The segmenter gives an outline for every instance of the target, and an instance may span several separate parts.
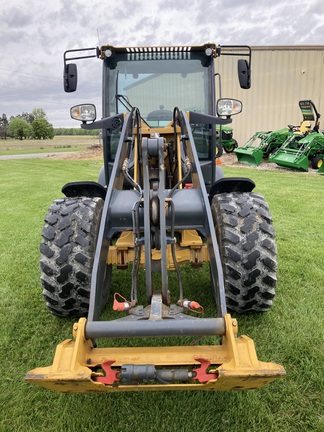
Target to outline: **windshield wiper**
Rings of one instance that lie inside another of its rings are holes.
[[[132,112],[131,111],[134,107],[131,105],[127,97],[123,95],[119,94],[116,94],[115,96],[118,101],[126,108],[128,112]],[[140,117],[141,119],[149,128],[150,126],[145,119],[141,116]]]

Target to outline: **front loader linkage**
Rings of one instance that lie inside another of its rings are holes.
[[[221,319],[225,332],[222,336],[222,344],[213,346],[193,346],[110,348],[94,348],[90,339],[86,339],[86,319],[82,318],[73,327],[74,339],[67,340],[58,345],[52,366],[32,370],[26,376],[27,381],[49,389],[65,393],[73,393],[127,391],[141,390],[146,391],[161,390],[249,390],[258,388],[286,375],[283,367],[277,364],[260,362],[257,358],[253,340],[245,336],[237,337],[237,322],[228,314]],[[219,333],[219,329],[215,328],[215,334]]]

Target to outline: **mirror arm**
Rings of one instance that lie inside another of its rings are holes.
[[[109,129],[111,128],[118,129],[123,122],[123,114],[117,114],[117,115],[109,117],[104,118],[100,120],[95,121],[91,123],[82,123],[81,126],[82,129],[90,130],[97,129]]]
[[[232,120],[231,118],[226,118],[226,119],[209,115],[192,111],[189,111],[190,118],[190,123],[195,124],[213,124],[224,125],[229,124],[233,121]]]

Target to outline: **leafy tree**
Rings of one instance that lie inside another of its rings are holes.
[[[15,117],[16,118],[11,118],[9,125],[8,131],[8,135],[14,138],[17,138],[21,140],[25,138],[29,138],[32,134],[32,126],[25,120],[23,118]]]
[[[33,133],[33,137],[36,139],[53,139],[54,137],[54,129],[52,124],[48,122],[45,118],[37,118],[33,121],[32,125]]]
[[[32,124],[32,122],[33,122],[35,118],[34,117],[31,113],[24,112],[21,114],[19,114],[15,117],[11,117],[14,118],[19,118],[25,120],[28,124]]]
[[[18,115],[14,117],[13,115],[10,119],[10,120],[14,118],[19,118],[24,120],[28,123],[31,124],[37,119],[46,119],[47,121],[47,117],[45,111],[41,108],[34,108],[32,112],[30,113],[26,112],[22,112],[22,114],[18,114]]]
[[[32,118],[33,116],[33,121],[37,119],[43,119],[47,120],[47,116],[45,112],[42,108],[34,108],[31,114]]]
[[[54,128],[54,134],[57,136],[62,135],[66,136],[73,135],[81,136],[85,135],[90,136],[98,136],[98,132],[100,132],[96,129],[92,130],[87,130],[79,128]]]
[[[0,137],[6,139],[9,125],[9,122],[7,118],[6,114],[2,114],[2,117],[0,117]]]

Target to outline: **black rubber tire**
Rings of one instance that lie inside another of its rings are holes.
[[[229,147],[227,148],[225,145],[224,148],[225,152],[229,154],[230,153],[234,152],[235,148],[239,147],[238,146],[238,144],[236,140],[233,140],[233,144]]]
[[[312,168],[314,169],[318,169],[322,166],[323,162],[323,156],[316,156],[312,159],[311,164]]]
[[[216,142],[216,158],[221,157],[223,154],[223,147],[220,142]]]
[[[40,261],[41,281],[45,302],[52,314],[62,317],[69,317],[84,316],[88,313],[92,270],[103,205],[103,200],[99,198],[78,197],[74,198],[64,198],[55,200],[49,209],[45,219],[45,224],[42,231],[42,238],[40,246],[41,257]],[[107,270],[111,273],[111,266],[107,266]],[[103,294],[108,297],[108,291]],[[104,303],[108,299],[102,299]]]
[[[271,308],[275,296],[277,265],[277,249],[275,239],[275,234],[272,224],[272,218],[266,201],[261,195],[253,193],[238,193],[234,192],[220,194],[213,197],[211,208],[215,225],[215,229],[220,251],[223,269],[227,307],[229,311],[237,313],[266,312]]]

